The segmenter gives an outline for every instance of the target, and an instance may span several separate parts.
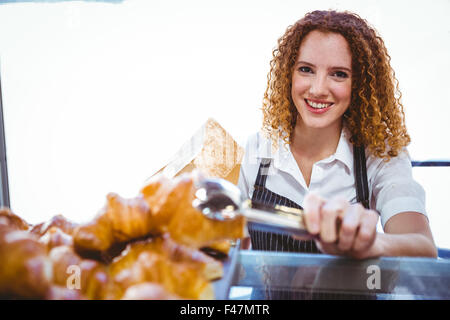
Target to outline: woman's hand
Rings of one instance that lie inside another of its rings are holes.
[[[324,253],[336,255],[345,255],[360,259],[381,256],[381,250],[376,240],[377,238],[376,226],[378,221],[378,215],[375,211],[366,209],[360,204],[351,204],[345,200],[337,198],[326,200],[315,194],[311,193],[306,196],[303,205],[306,228],[310,234],[318,236],[316,242],[319,249]]]

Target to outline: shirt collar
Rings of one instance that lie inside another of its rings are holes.
[[[353,159],[353,145],[350,141],[351,134],[350,133],[347,128],[344,127],[341,132],[340,140],[339,141],[335,154],[334,153],[335,158],[345,164],[351,172],[353,169],[354,162]]]
[[[273,152],[272,147],[271,140],[264,137],[262,133],[259,134],[261,138],[258,147],[258,158],[274,159],[274,167],[282,170],[282,168],[286,168],[285,165],[291,165],[293,157],[289,145],[286,145],[282,138],[279,138],[278,143],[278,149]],[[353,169],[353,146],[350,140],[351,135],[347,128],[343,127],[335,154],[334,154],[327,158],[320,161],[326,163],[331,162],[336,159],[346,165],[351,172]]]

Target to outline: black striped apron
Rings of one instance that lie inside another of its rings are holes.
[[[304,241],[295,239],[289,235],[272,233],[257,229],[259,225],[248,221],[248,230],[250,235],[252,246],[252,250],[279,251],[286,252],[321,253],[313,240]],[[281,205],[294,208],[303,209],[300,205],[289,199],[273,192],[266,188],[267,175],[270,165],[270,159],[262,159],[255,182],[252,198],[253,202],[260,203],[269,206]],[[358,147],[354,146],[353,150],[354,156],[355,186],[356,188],[357,200],[367,208],[369,207],[369,197],[366,167],[366,160],[364,147]],[[261,290],[253,290],[252,299],[262,299],[263,297],[271,299],[291,299],[318,298],[333,299],[333,295],[321,295],[315,294],[311,296],[310,293],[296,293],[288,291],[271,290],[267,287],[264,296]],[[341,294],[336,298],[342,298],[345,296]]]

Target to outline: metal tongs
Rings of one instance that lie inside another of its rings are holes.
[[[227,180],[215,178],[200,178],[195,180],[196,192],[192,205],[210,219],[223,221],[233,219],[242,215],[258,229],[263,231],[286,234],[292,234],[303,237],[301,239],[314,238],[307,231],[304,222],[302,210],[279,205],[272,207],[246,199],[242,195],[239,188]]]

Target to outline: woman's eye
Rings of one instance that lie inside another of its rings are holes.
[[[301,72],[308,73],[312,72],[311,68],[309,67],[303,66],[299,68],[300,73]]]
[[[335,71],[337,72],[333,73],[333,75],[339,78],[348,78],[348,74],[344,72],[340,71]]]

